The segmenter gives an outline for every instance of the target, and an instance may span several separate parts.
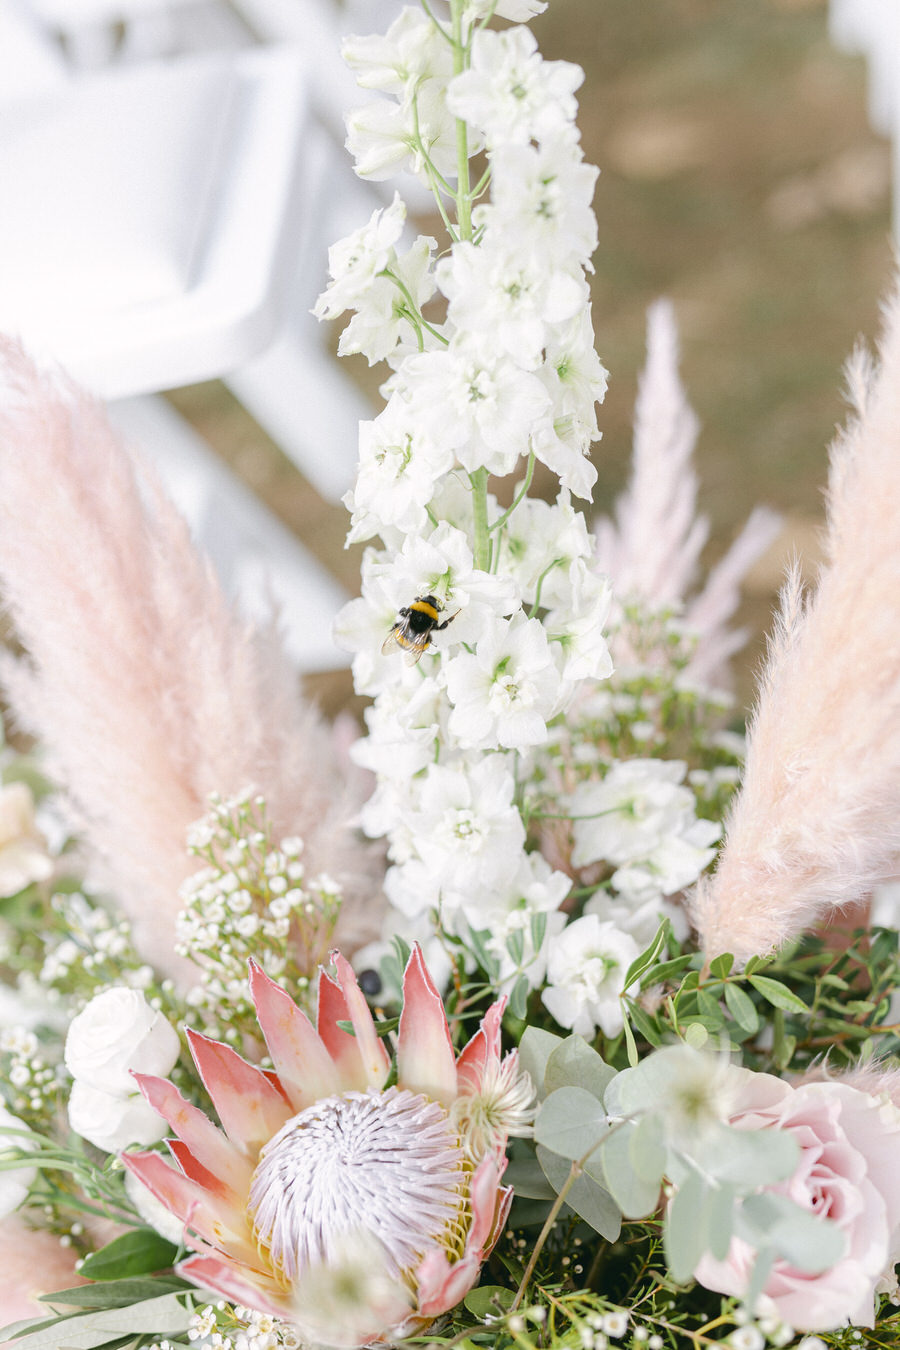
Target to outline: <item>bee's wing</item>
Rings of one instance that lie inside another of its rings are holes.
[[[397,637],[398,625],[394,624],[384,641],[381,648],[382,654],[389,655],[396,651],[402,651],[405,653],[406,649]]]

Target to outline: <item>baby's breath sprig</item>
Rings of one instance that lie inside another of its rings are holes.
[[[208,1033],[234,1043],[255,1034],[256,1018],[247,990],[247,963],[250,958],[302,1000],[316,966],[326,958],[342,901],[338,884],[326,875],[307,878],[302,856],[303,840],[288,836],[274,843],[264,798],[249,788],[231,799],[211,795],[209,812],[190,829],[188,851],[205,863],[181,888],[184,907],[177,920],[177,952],[195,962],[202,972],[200,981],[187,996],[187,1005],[201,1018]]]

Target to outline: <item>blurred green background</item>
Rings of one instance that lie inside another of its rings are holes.
[[[709,560],[721,553],[757,501],[767,503],[785,514],[784,535],[751,576],[743,618],[755,631],[739,672],[739,695],[747,700],[772,602],[787,557],[796,548],[813,571],[829,440],[843,414],[841,366],[858,336],[877,333],[879,299],[890,282],[892,263],[889,214],[890,150],[869,128],[865,105],[866,63],[835,50],[828,38],[826,0],[550,0],[549,10],[532,24],[545,57],[578,61],[585,69],[580,121],[587,158],[602,168],[596,198],[600,237],[594,281],[594,318],[598,349],[611,373],[610,390],[601,417],[596,508],[606,509],[627,478],[632,408],[643,354],[645,309],[660,294],[674,299],[682,335],[682,375],[703,426],[697,453],[702,508],[712,519]],[[342,550],[346,513],[320,499],[218,385],[181,390],[173,400],[353,593],[357,586],[359,552]],[[315,678],[314,688],[330,712],[348,700],[349,682],[339,675]]]

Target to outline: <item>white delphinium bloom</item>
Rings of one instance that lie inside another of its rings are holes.
[[[313,312],[317,318],[336,318],[348,309],[355,309],[364,301],[385,268],[396,259],[395,245],[402,234],[406,217],[406,206],[396,192],[390,206],[376,210],[365,225],[330,247],[328,253],[331,282],[317,300]]]
[[[580,867],[602,860],[618,865],[647,858],[667,836],[681,834],[695,819],[695,797],[690,789],[681,785],[687,767],[681,760],[634,759],[614,764],[604,779],[579,784],[569,798],[575,844],[572,855],[573,865]]]
[[[394,398],[375,420],[360,423],[360,461],[356,483],[343,501],[353,515],[347,543],[368,539],[382,531],[384,526],[392,526],[406,534],[418,532],[428,526],[427,506],[433,494],[436,480],[453,466],[452,452],[436,444],[409,415],[407,407]]]
[[[496,987],[500,992],[509,992],[520,977],[524,976],[530,989],[538,988],[545,979],[550,946],[566,924],[566,915],[559,909],[571,889],[571,878],[553,869],[539,853],[522,855],[517,871],[495,891],[484,891],[461,899],[460,916],[473,930],[482,934],[485,948],[498,964]],[[460,921],[456,930],[463,936],[464,930]]]
[[[558,656],[563,680],[573,683],[585,679],[599,680],[608,678],[613,673],[613,663],[603,630],[608,618],[612,600],[612,592],[608,580],[590,571],[583,559],[575,559],[570,566],[568,574],[571,589],[569,598],[550,610],[544,620],[544,626],[554,651]]]
[[[541,363],[551,325],[569,321],[586,302],[588,291],[581,267],[555,264],[555,259],[530,248],[527,236],[518,238],[511,232],[488,234],[480,245],[460,243],[436,266],[437,285],[449,301],[448,316],[459,332],[490,334],[491,348],[507,353],[522,367],[535,370]]]
[[[447,349],[413,356],[403,364],[401,392],[410,402],[413,413],[436,441],[455,453],[462,466],[470,473],[482,468],[501,477],[513,471],[520,457],[527,452],[531,426],[549,411],[550,398],[538,377],[519,367],[514,360],[470,338],[455,339]]]
[[[684,941],[689,933],[689,925],[683,908],[665,899],[655,877],[648,871],[637,866],[620,868],[614,875],[612,884],[619,883],[615,892],[599,890],[586,903],[584,912],[597,915],[603,922],[612,922],[621,930],[628,933],[643,947],[649,944],[664,919],[669,919],[677,941]]]
[[[361,177],[382,181],[402,171],[408,171],[427,179],[430,166],[443,176],[452,175],[457,167],[456,123],[436,82],[426,80],[423,84],[414,86],[401,102],[380,98],[348,114],[346,118],[347,136],[345,147],[354,158],[356,173]]]
[[[550,261],[562,266],[576,261],[586,266],[597,245],[597,223],[591,205],[599,170],[594,166],[584,163],[581,148],[570,131],[562,136],[549,140],[539,147],[530,144],[508,146],[492,158],[491,201],[474,208],[473,217],[479,227],[501,234],[527,238],[530,248],[549,254]]]
[[[448,694],[453,707],[447,727],[462,748],[521,748],[547,741],[547,722],[555,710],[560,690],[560,679],[544,629],[538,619],[526,619],[521,612],[508,621],[494,621],[482,635],[474,652],[457,654],[444,668]]]
[[[412,778],[434,760],[434,745],[439,733],[440,689],[435,679],[421,677],[417,687],[411,690],[400,684],[385,689],[376,704],[366,710],[364,714],[369,736],[356,740],[349,751],[354,763],[381,775],[388,781],[395,780],[407,785]]]
[[[436,639],[442,650],[463,642],[475,643],[494,617],[512,614],[519,606],[519,596],[513,579],[501,574],[493,575],[475,567],[471,545],[465,533],[442,521],[428,536],[407,536],[398,555],[371,555],[364,569],[364,581],[383,579],[393,593],[396,611],[419,595],[433,594],[445,608],[447,617],[455,615],[448,629]]]
[[[518,867],[525,841],[525,829],[514,803],[514,781],[505,755],[489,754],[451,768],[436,764],[415,785],[417,804],[404,813],[404,822],[415,842],[420,863],[415,890],[427,878],[430,889],[441,893],[445,903],[457,908],[462,898],[482,889],[496,887]]]
[[[470,20],[481,19],[494,14],[517,23],[525,22],[546,10],[548,0],[497,0],[496,4],[491,0],[466,0],[465,11],[465,19]]]
[[[447,89],[447,102],[451,112],[481,132],[489,148],[549,139],[564,135],[575,118],[577,106],[574,94],[584,80],[584,72],[576,65],[563,61],[545,62],[538,53],[536,40],[528,28],[517,27],[503,32],[481,31],[474,36],[470,69],[455,77]]]
[[[625,974],[640,950],[634,939],[611,923],[604,923],[595,915],[586,915],[571,923],[551,942],[547,973],[547,987],[541,996],[544,1004],[560,1026],[591,1039],[598,1028],[607,1036],[614,1036],[622,1030],[623,1018],[620,997],[625,991]]]
[[[591,557],[591,545],[583,514],[572,508],[568,492],[563,489],[554,505],[538,499],[524,499],[504,527],[500,566],[516,579],[526,605],[540,603],[545,606],[570,599],[567,589],[568,571],[573,562]]]
[[[452,50],[418,5],[404,7],[385,33],[362,36],[351,35],[345,38],[341,50],[344,61],[352,69],[361,88],[401,97],[421,80],[432,78],[448,81],[453,71]]]
[[[338,345],[338,355],[363,354],[371,365],[390,356],[398,344],[410,344],[416,341],[417,326],[416,311],[420,311],[435,292],[435,284],[431,266],[431,255],[436,246],[436,240],[420,235],[410,249],[389,259],[382,274],[375,277],[365,294],[355,306],[357,311],[342,333]]]

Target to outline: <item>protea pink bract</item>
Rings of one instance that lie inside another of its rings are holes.
[[[220,1130],[163,1078],[134,1075],[149,1103],[168,1121],[177,1138],[168,1141],[177,1169],[156,1153],[130,1153],[122,1161],[185,1226],[186,1242],[196,1254],[179,1266],[181,1275],[235,1302],[279,1318],[329,1345],[365,1345],[412,1334],[457,1304],[473,1285],[505,1222],[513,1192],[501,1184],[508,1132],[527,1133],[532,1091],[527,1075],[518,1074],[516,1051],[500,1060],[500,1025],[505,999],[491,1006],[474,1037],[456,1059],[441,999],[416,946],[404,971],[403,1008],[398,1030],[396,1084],[386,1087],[391,1061],[349,963],[335,952],[336,978],[319,973],[317,1027],[257,965],[250,965],[251,994],[275,1071],[254,1067],[228,1046],[188,1032],[192,1055],[221,1122]],[[348,1248],[363,1251],[372,1289],[347,1299],[347,1314],[322,1332],[323,1283],[346,1263]]]

